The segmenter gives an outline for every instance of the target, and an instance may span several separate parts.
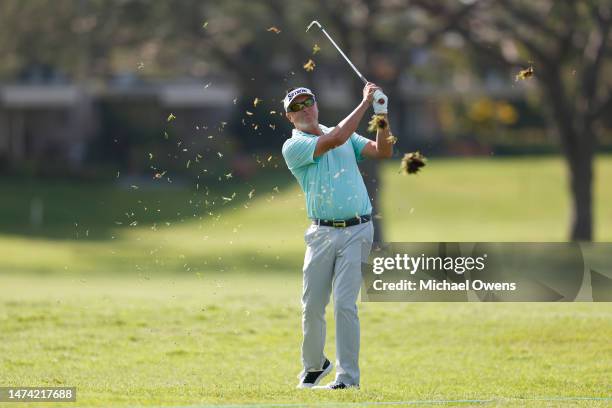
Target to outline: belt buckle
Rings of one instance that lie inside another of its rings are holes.
[[[346,227],[346,221],[344,220],[333,220],[332,223],[333,227]]]

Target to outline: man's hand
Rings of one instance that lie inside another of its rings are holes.
[[[382,114],[386,114],[388,113],[387,109],[388,105],[388,97],[383,93],[381,89],[377,89],[373,94],[373,103],[374,113],[377,115]]]
[[[363,101],[367,102],[368,104],[372,104],[373,100],[374,102],[374,97],[375,91],[380,90],[378,86],[373,83],[368,82],[364,87],[363,92]]]

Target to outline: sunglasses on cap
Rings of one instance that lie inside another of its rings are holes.
[[[313,97],[309,97],[302,102],[293,103],[289,105],[288,110],[291,112],[298,112],[302,110],[307,107],[310,107],[314,105],[315,101]]]

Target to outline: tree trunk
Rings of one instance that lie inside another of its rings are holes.
[[[592,193],[593,171],[592,166],[595,140],[593,132],[584,114],[570,107],[569,97],[564,93],[558,64],[548,68],[543,79],[544,86],[552,105],[552,117],[560,136],[562,146],[570,174],[571,212],[572,210],[570,238],[573,241],[591,241],[593,237],[592,225],[593,221],[592,208]]]
[[[360,165],[362,174],[366,188],[370,197],[373,209],[372,213],[373,217],[381,212],[380,206],[381,200],[379,200],[381,184],[379,168],[379,164],[376,160],[370,159],[365,159]],[[374,242],[384,242],[383,227],[384,218],[374,218]]]
[[[567,156],[570,173],[570,189],[572,197],[571,241],[592,241],[593,237],[592,222],[593,224],[592,208],[593,160],[593,152],[592,139],[585,136],[584,140],[575,151],[569,151]]]

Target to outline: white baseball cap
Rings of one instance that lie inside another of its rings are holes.
[[[283,101],[284,108],[287,113],[288,109],[288,108],[293,100],[298,96],[303,95],[311,95],[315,100],[316,102],[316,98],[314,94],[310,89],[303,87],[298,87],[288,92],[286,96]]]

